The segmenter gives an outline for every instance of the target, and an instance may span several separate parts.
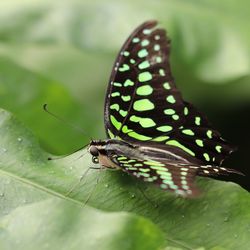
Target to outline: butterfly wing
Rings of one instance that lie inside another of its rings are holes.
[[[199,191],[194,183],[194,179],[199,168],[195,166],[182,166],[177,164],[162,160],[152,160],[132,159],[127,157],[123,155],[114,155],[111,160],[117,165],[125,172],[133,176],[146,182],[149,182],[157,185],[163,189],[171,191],[177,194],[185,197],[189,196],[190,197],[199,195]]]
[[[110,138],[120,138],[131,143],[145,142],[149,143],[151,142],[172,145],[173,149],[177,147],[189,154],[209,164],[220,165],[226,156],[233,151],[233,147],[222,139],[219,132],[214,129],[208,121],[206,117],[199,112],[190,104],[184,101],[180,93],[175,84],[171,73],[169,61],[170,47],[170,42],[166,35],[165,30],[156,27],[157,22],[153,21],[149,21],[144,23],[135,30],[126,41],[118,55],[111,76],[106,96],[104,117],[105,119],[105,126],[107,133]]]

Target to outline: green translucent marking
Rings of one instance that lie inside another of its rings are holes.
[[[122,100],[125,102],[126,102],[131,100],[131,96],[127,95],[129,96],[121,96]]]
[[[166,167],[158,166],[153,166],[153,165],[149,167],[152,169],[157,170],[166,171]]]
[[[148,51],[145,49],[143,49],[138,52],[138,57],[142,58],[147,56],[148,55]]]
[[[199,117],[195,117],[195,124],[198,126],[202,125],[201,124],[201,118]]]
[[[155,128],[159,131],[164,132],[168,132],[172,130],[173,129],[172,126],[164,125],[166,126],[162,126]]]
[[[141,69],[145,69],[149,67],[150,67],[149,61],[144,61],[138,65],[138,68]]]
[[[181,180],[181,184],[183,185],[187,185],[187,181],[185,180]]]
[[[116,159],[118,160],[120,161],[121,160],[126,160],[128,158],[124,156],[121,156]]]
[[[203,155],[206,161],[210,161],[210,158],[208,154],[206,153],[203,154]]]
[[[117,87],[122,87],[122,84],[117,82],[113,82],[113,85]]]
[[[173,109],[166,109],[165,108],[164,113],[168,115],[172,115],[175,114],[175,110]]]
[[[161,167],[166,166],[162,163],[157,161],[145,161],[143,162],[146,166],[147,165],[158,167]],[[166,168],[162,168],[165,170],[166,172]]]
[[[145,136],[137,133],[133,131],[134,132],[129,132],[128,135],[129,136],[138,140],[145,141],[152,139],[152,137]]]
[[[112,94],[111,92],[111,97],[116,97],[120,96],[120,92],[113,92]]]
[[[195,156],[195,153],[177,141],[175,140],[170,140],[166,142],[166,144],[178,147],[185,151],[186,152],[193,156]]]
[[[144,165],[141,163],[137,163],[133,165],[137,167],[142,167]]]
[[[162,61],[162,59],[159,55],[158,57],[157,55],[156,60],[157,63],[161,63]]]
[[[189,111],[188,112],[188,108],[186,106],[184,109],[184,115],[187,116]]]
[[[135,63],[135,60],[134,59],[130,59],[130,63],[133,64]]]
[[[119,111],[120,108],[118,104],[114,104],[110,106],[110,109],[114,110]]]
[[[157,170],[156,172],[158,172],[156,173],[162,176],[164,176],[164,178],[167,177],[165,178],[169,177],[171,179],[172,179],[171,175],[172,174],[166,171]]]
[[[182,133],[187,135],[194,136],[195,135],[193,131],[189,129],[186,129],[182,130]]]
[[[148,81],[152,79],[152,74],[149,72],[144,72],[139,74],[138,78],[140,82],[144,82]]]
[[[150,177],[150,174],[146,173],[140,173],[139,172],[140,176],[146,177],[146,178]]]
[[[159,73],[161,76],[165,76],[165,72],[162,68],[161,70],[160,68]]]
[[[212,131],[210,130],[208,130],[207,133],[206,133],[208,138],[212,139]]]
[[[146,96],[152,94],[153,90],[153,88],[149,85],[146,85],[142,86],[136,89],[136,93],[137,95]]]
[[[119,112],[121,116],[126,117],[128,113],[127,111],[121,110]]]
[[[160,187],[163,189],[167,189],[168,187],[168,185],[164,184],[160,184]]]
[[[149,43],[149,40],[146,39],[142,41],[141,44],[142,46],[146,46],[149,45],[150,41]]]
[[[130,117],[129,120],[133,122],[139,122],[140,125],[144,128],[152,127],[156,125],[154,121],[150,118],[142,118],[134,115]]]
[[[132,39],[133,44],[134,43],[137,43],[141,40],[139,38],[135,37]]]
[[[151,30],[149,29],[144,29],[143,32],[143,34],[147,35],[151,33]]]
[[[120,66],[118,70],[121,72],[128,71],[130,68],[128,64],[123,64],[121,68]]]
[[[137,161],[135,159],[131,159],[127,161],[129,162],[127,163],[132,163]]]
[[[215,148],[218,153],[221,153],[222,146],[219,145],[218,144]]]
[[[203,147],[204,147],[203,141],[199,139],[196,139],[195,141],[198,146]]]
[[[150,172],[150,169],[146,168],[139,168],[139,171],[143,172],[147,173],[145,172]]]
[[[159,35],[155,35],[154,39],[155,37],[155,40],[159,40],[160,38],[160,36]]]
[[[150,100],[146,99],[143,99],[135,101],[133,105],[133,109],[137,111],[143,111],[152,110],[156,107],[154,105]]]
[[[155,180],[151,177],[150,177],[145,180],[145,181],[149,182],[153,182]]]
[[[176,101],[173,95],[170,95],[166,98],[167,102],[168,102],[172,104],[174,104]]]
[[[187,176],[187,172],[182,171],[181,174],[183,176]]]
[[[119,130],[120,130],[122,123],[117,121],[115,117],[112,115],[110,115],[110,118],[111,122],[116,129]]]
[[[161,50],[160,49],[160,45],[159,44],[155,44],[154,46],[154,50],[157,51]]]
[[[163,85],[163,87],[167,90],[169,90],[171,88],[169,83],[167,82],[166,81]]]
[[[131,54],[127,51],[125,51],[124,50],[123,55],[127,57],[128,56]]]
[[[138,169],[134,167],[127,167],[128,170],[135,171]],[[124,165],[125,165],[125,164],[124,163]]]
[[[112,139],[115,138],[114,134],[108,129],[108,133],[109,137],[110,138]]]
[[[168,137],[170,136],[160,136],[155,138],[154,137],[153,141],[158,141],[159,142],[164,141],[170,138]]]
[[[133,86],[134,86],[134,82],[129,79],[127,79],[124,83],[124,87]]]
[[[176,115],[174,115],[171,117],[175,120],[178,120],[179,118],[179,116],[175,114]]]
[[[122,128],[122,132],[124,133],[128,133],[134,131],[130,129],[126,126],[128,125],[124,125]]]

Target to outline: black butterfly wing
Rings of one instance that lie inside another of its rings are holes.
[[[135,159],[129,158],[124,155],[115,155],[110,159],[117,165],[125,172],[133,176],[146,182],[149,182],[157,185],[164,190],[168,190],[184,197],[193,197],[198,195],[199,191],[194,182],[195,177],[198,170],[198,166],[182,166],[175,163],[163,160],[151,160]]]
[[[219,132],[214,129],[208,121],[206,117],[199,112],[190,104],[184,101],[180,93],[175,84],[171,73],[169,61],[170,47],[170,42],[166,35],[165,30],[156,28],[157,21],[150,21],[144,23],[135,30],[126,41],[118,55],[111,76],[106,96],[105,107],[105,126],[107,134],[111,138],[120,138],[126,141],[136,143],[141,142],[167,144],[181,149],[191,155],[209,164],[220,165],[226,156],[233,151],[233,147],[222,139]]]

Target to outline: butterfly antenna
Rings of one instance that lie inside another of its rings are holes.
[[[61,117],[55,114],[48,110],[48,104],[44,104],[43,107],[44,111],[46,112],[58,120],[66,124],[70,127],[79,132],[85,136],[92,140],[92,138],[88,135],[80,128],[73,124],[68,122],[68,121]]]

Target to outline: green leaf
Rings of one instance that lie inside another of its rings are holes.
[[[67,182],[67,178],[64,172],[60,171],[60,163],[58,170],[54,170],[54,168],[47,159],[47,154],[40,149],[36,141],[26,129],[8,113],[2,110],[0,112],[0,134],[1,138],[0,153],[1,157],[0,166],[0,223],[1,227],[0,234],[0,248],[5,250],[12,249],[39,249],[65,249],[69,250],[74,249],[91,249],[110,250],[114,249],[131,250],[137,249],[154,250],[160,250],[165,244],[165,237],[162,231],[155,225],[147,219],[124,212],[108,213],[85,207],[79,201],[68,198],[60,191],[60,186],[64,186],[63,181],[59,186],[58,178]],[[53,183],[57,182],[57,191]]]
[[[204,246],[206,250],[215,247],[223,247],[227,249],[248,249],[249,244],[250,218],[249,208],[250,204],[250,195],[245,191],[235,184],[216,181],[210,181],[206,179],[199,181],[200,188],[204,191],[204,195],[197,199],[184,199],[137,181],[118,171],[105,171],[89,170],[89,174],[83,175],[89,167],[97,167],[90,160],[90,155],[84,150],[59,160],[47,161],[48,154],[41,150],[31,133],[24,128],[13,116],[2,110],[0,114],[0,135],[1,139],[0,146],[1,160],[0,165],[1,175],[8,176],[12,181],[25,183],[26,186],[42,190],[55,197],[59,197],[70,202],[70,206],[87,204],[99,209],[107,211],[128,211],[149,218],[164,231],[167,238],[171,245],[181,248],[188,247],[192,249]],[[124,232],[129,232],[134,229],[129,227]],[[56,204],[55,211],[61,206]],[[39,210],[36,204],[34,211]],[[140,190],[144,190],[143,194]],[[51,205],[43,205],[50,207]]]

